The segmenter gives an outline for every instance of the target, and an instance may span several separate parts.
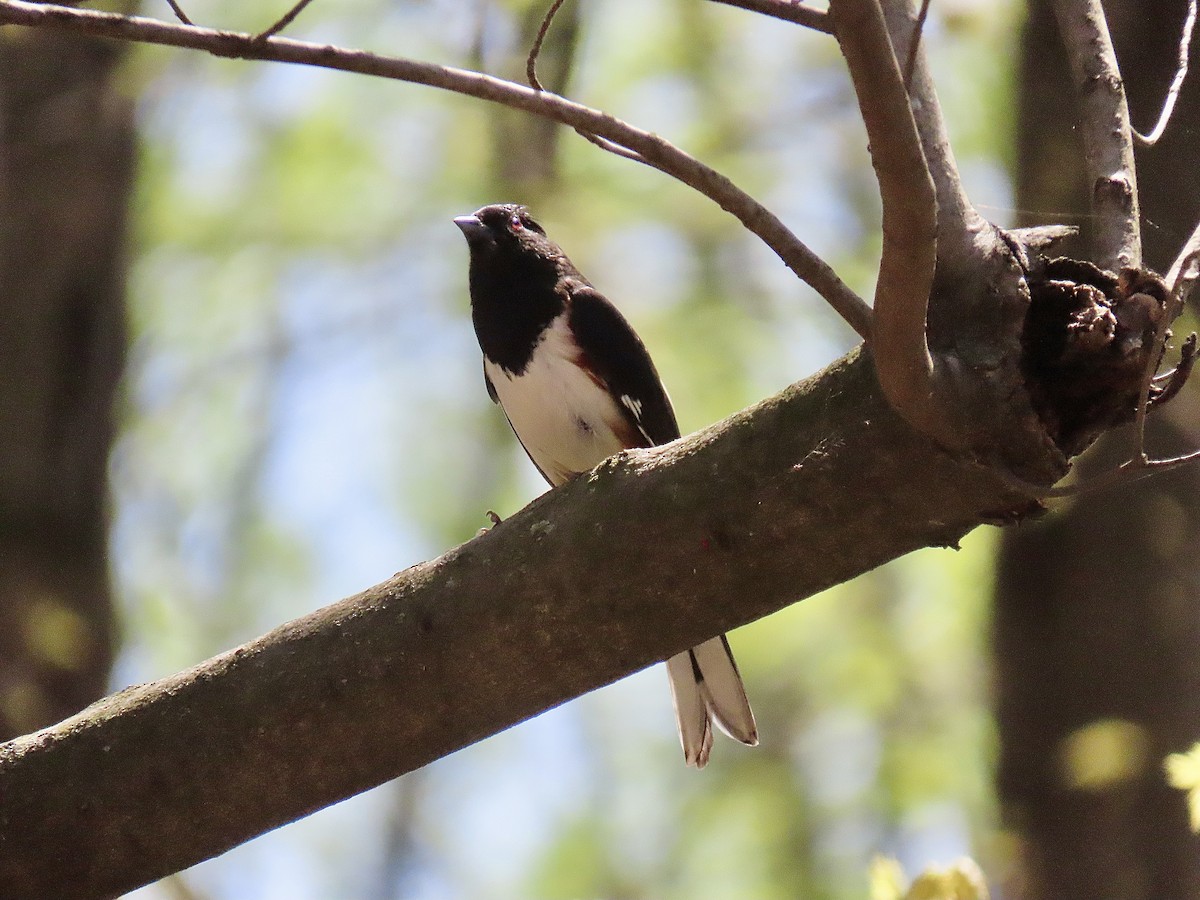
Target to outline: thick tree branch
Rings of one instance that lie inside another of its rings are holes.
[[[916,54],[911,106],[937,197],[937,274],[930,305],[930,342],[956,370],[955,409],[972,453],[951,454],[893,412],[876,381],[872,347],[861,348],[820,375],[696,435],[659,448],[625,453],[547,495],[485,535],[379,585],[169,679],[123,692],[50,729],[0,746],[0,884],[6,898],[111,897],[219,853],[242,841],[411,770],[617,678],[919,547],[952,544],[982,521],[1011,521],[1032,507],[990,467],[1007,468],[1036,485],[1056,481],[1067,464],[1030,401],[1022,335],[1040,274],[1018,238],[986,227],[962,193],[921,53]],[[276,38],[267,39],[10,0],[0,0],[0,20],[208,50],[219,55],[317,65],[432,85],[553,118],[625,148],[719,202],[774,248],[803,278],[806,271],[842,302],[843,313],[866,335],[870,311],[770,213],[715,172],[655,136],[595,110],[481,74]],[[913,151],[910,134],[880,179],[893,211],[928,199],[897,184],[891,168]],[[912,252],[923,266],[928,234],[911,247],[891,235],[888,259]],[[912,12],[889,1],[893,46]],[[1117,371],[1111,393],[1128,390]]]
[[[248,838],[413,769],[716,634],[755,619],[921,546],[951,545],[979,523],[1021,513],[1026,503],[985,469],[946,454],[892,413],[875,383],[872,360],[860,351],[822,374],[696,435],[664,447],[622,455],[544,497],[484,535],[353,598],[337,603],[172,678],[124,691],[59,725],[0,747],[0,878],[6,900],[110,897],[214,855]],[[1012,423],[1011,438],[1026,452],[1041,440]],[[1029,460],[1052,479],[1060,462],[1044,457]]]
[[[852,78],[867,132],[869,148],[881,192],[883,245],[874,303],[875,319],[871,343],[882,388],[896,411],[947,446],[958,442],[951,423],[941,410],[933,381],[934,369],[926,338],[928,301],[934,278],[937,248],[937,208],[934,185],[929,173],[899,64],[893,50],[879,0],[834,0],[831,9],[837,35]]]
[[[1141,246],[1136,173],[1130,120],[1123,84],[1100,0],[1054,0],[1054,10],[1081,103],[1080,125],[1091,192],[1091,207],[1095,218],[1094,237],[1094,262],[1114,273],[1124,266],[1140,267]]]
[[[937,200],[937,248],[939,275],[948,279],[966,275],[978,266],[990,241],[987,224],[970,203],[964,190],[950,143],[936,90],[930,75],[923,46],[910,49],[919,36],[917,15],[909,0],[883,0],[883,7],[896,59],[912,59],[911,73],[907,78],[909,105],[919,133],[928,171],[934,182]]]
[[[776,253],[788,267],[820,294],[861,337],[870,334],[871,308],[846,285],[829,266],[796,237],[772,212],[724,176],[655,134],[637,128],[613,116],[551,94],[475,72],[399,58],[276,37],[259,39],[252,35],[47,4],[0,0],[0,24],[14,24],[78,32],[119,39],[202,50],[224,57],[294,63],[394,79],[455,92],[544,116],[593,134],[637,153],[641,160],[707,196],[737,218]]]

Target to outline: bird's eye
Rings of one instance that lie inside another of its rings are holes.
[[[524,225],[520,217],[514,215],[510,220],[510,230],[514,232],[519,232],[524,229]]]

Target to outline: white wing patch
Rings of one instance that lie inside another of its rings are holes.
[[[634,419],[639,432],[651,446],[655,443],[653,439],[648,433],[642,423],[642,416],[643,402],[628,395],[620,395],[620,402],[633,413]]]
[[[570,336],[564,315],[554,320],[543,336],[526,370],[518,376],[485,359],[484,365],[502,407],[520,441],[536,465],[555,486],[591,469],[624,447],[615,429],[623,414],[606,390],[574,363],[581,352]]]

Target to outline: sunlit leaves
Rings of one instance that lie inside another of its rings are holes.
[[[1133,722],[1117,719],[1106,719],[1087,724],[1071,733],[1063,740],[1060,755],[1065,783],[1076,790],[1105,790],[1138,777],[1145,770],[1149,760],[1149,737],[1144,728]]]
[[[1196,744],[1188,752],[1169,755],[1164,762],[1168,782],[1171,786],[1186,792],[1190,824],[1193,831],[1200,833],[1200,744]]]
[[[870,873],[870,900],[988,900],[990,895],[983,875],[977,864],[972,859],[961,859],[945,868],[932,867],[922,872],[905,890],[903,869],[895,859],[878,856],[872,863]]]

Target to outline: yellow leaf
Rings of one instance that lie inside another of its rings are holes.
[[[1148,762],[1149,742],[1145,729],[1132,721],[1116,719],[1101,719],[1076,730],[1063,739],[1060,751],[1066,784],[1073,789],[1100,791],[1133,780],[1145,771]]]
[[[877,856],[872,859],[869,870],[870,900],[902,900],[904,893],[904,876],[903,871],[898,861],[891,857]]]
[[[1171,754],[1165,759],[1164,764],[1168,782],[1171,786],[1186,792],[1191,830],[1200,834],[1200,744],[1195,744],[1187,753]]]
[[[972,859],[964,858],[955,862],[950,868],[943,870],[931,867],[921,874],[911,887],[904,900],[989,900],[989,894],[983,874],[976,863]]]

